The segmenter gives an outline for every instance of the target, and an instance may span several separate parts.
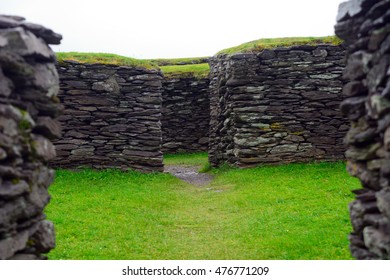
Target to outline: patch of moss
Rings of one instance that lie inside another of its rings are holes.
[[[296,132],[291,132],[290,134],[299,136],[304,134],[306,132],[302,131],[298,131]]]
[[[275,38],[261,39],[253,41],[248,42],[228,49],[221,50],[218,54],[223,54],[246,53],[252,53],[259,52],[265,49],[270,49],[278,47],[288,47],[300,45],[312,45],[325,44],[338,45],[342,44],[342,40],[336,36],[327,36],[323,37],[297,37]]]
[[[280,123],[277,122],[273,123],[270,125],[270,127],[273,131],[274,130],[280,129],[284,126]]]

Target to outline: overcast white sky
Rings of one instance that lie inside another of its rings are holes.
[[[338,6],[343,0],[180,0],[0,0],[0,13],[24,16],[28,21],[44,25],[63,35],[61,46],[53,46],[54,51],[100,52],[113,53],[138,58],[163,58],[209,56],[214,54],[220,50],[246,42],[262,38],[306,36],[320,36],[333,35]]]

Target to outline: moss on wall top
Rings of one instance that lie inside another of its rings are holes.
[[[196,64],[176,65],[172,65],[162,66],[160,67],[165,77],[170,78],[196,78],[198,79],[207,78],[209,74],[210,70],[209,64],[207,63],[202,63],[200,64]]]
[[[303,45],[314,45],[325,44],[340,45],[342,42],[342,40],[335,36],[328,36],[324,37],[297,37],[275,38],[261,39],[244,43],[240,45],[219,51],[218,54],[248,53],[259,52],[265,49],[270,49],[280,47],[287,47]]]
[[[208,77],[209,73],[208,57],[184,58],[160,59],[136,59],[113,54],[101,53],[57,52],[57,58],[59,63],[66,61],[75,61],[80,63],[113,65],[118,66],[125,66],[140,67],[148,69],[157,68],[161,69],[165,77],[170,78],[177,78],[190,77],[199,79]],[[327,36],[325,37],[295,37],[281,38],[261,39],[245,43],[238,46],[222,50],[217,54],[251,53],[278,47],[286,47],[304,45],[330,44],[337,45],[341,44],[342,40],[335,36]]]
[[[119,66],[123,66],[140,67],[148,69],[156,68],[156,69],[160,68],[164,75],[168,78],[190,77],[199,78],[204,78],[208,76],[209,72],[209,66],[207,62],[208,57],[192,58],[159,59],[136,59],[113,54],[101,53],[90,53],[68,52],[56,52],[58,63],[60,64],[69,61],[74,61],[79,63],[94,64],[101,64]]]
[[[114,54],[102,53],[90,53],[68,52],[56,52],[58,63],[60,64],[66,61],[73,61],[81,63],[92,64],[101,64],[119,66],[123,66],[140,67],[148,69],[157,68],[159,67],[148,60],[135,59],[128,57],[118,55]]]

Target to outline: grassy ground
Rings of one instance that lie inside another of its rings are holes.
[[[117,171],[89,171],[74,172],[61,170],[57,171],[57,178],[50,190],[53,198],[46,211],[49,219],[55,221],[57,236],[57,248],[48,254],[50,259],[350,259],[347,236],[351,230],[347,205],[353,198],[350,191],[359,187],[358,181],[347,174],[343,163],[322,163],[318,164],[297,164],[275,167],[264,167],[244,170],[229,168],[212,171],[217,177],[209,186],[200,188],[187,184],[168,174],[142,174],[135,172],[122,173]],[[202,165],[207,162],[207,154],[189,155],[187,161],[184,155],[166,157],[166,164],[187,164]]]
[[[270,49],[278,47],[288,47],[296,45],[316,45],[324,43],[338,45],[342,43],[341,39],[335,36],[328,36],[324,37],[297,37],[275,38],[261,39],[244,43],[240,45],[219,51],[218,54],[230,54],[239,53],[258,52],[264,49]]]
[[[181,153],[164,155],[164,164],[167,165],[192,165],[203,166],[207,164],[208,162],[208,156],[207,152],[199,152],[197,153]]]

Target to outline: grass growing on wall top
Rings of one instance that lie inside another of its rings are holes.
[[[80,63],[95,64],[102,64],[119,66],[123,66],[142,67],[147,69],[156,68],[158,67],[149,61],[148,60],[144,60],[127,57],[114,54],[102,53],[90,53],[68,52],[57,52],[56,54],[58,62],[61,63],[67,60],[75,61]]]
[[[159,66],[162,71],[165,77],[169,78],[184,77],[204,78],[208,77],[210,71],[209,64],[207,63],[204,63],[200,64],[193,64],[179,65],[175,65]]]
[[[206,63],[209,57],[195,57],[191,58],[170,58],[166,59],[162,58],[156,59],[148,59],[151,63],[156,64],[160,66],[175,65],[195,64],[199,64]]]
[[[65,61],[73,61],[81,63],[94,64],[102,64],[120,66],[142,67],[147,69],[156,68],[160,68],[164,75],[169,78],[180,77],[185,77],[204,78],[208,76],[209,72],[209,64],[204,62],[208,59],[206,57],[198,58],[188,58],[166,59],[136,59],[113,54],[101,53],[90,53],[68,52],[60,52],[56,53],[59,64],[63,63]]]
[[[278,47],[289,47],[299,45],[308,45],[329,44],[338,45],[342,43],[342,40],[335,36],[327,36],[323,37],[297,37],[275,38],[261,39],[244,43],[240,45],[219,51],[218,54],[228,54],[241,53],[258,52],[265,49],[270,49]]]
[[[351,190],[359,187],[359,181],[349,176],[343,163],[322,163],[318,164],[294,164],[246,169],[225,168],[211,171],[217,176],[209,186],[199,187],[190,185],[168,174],[143,174],[136,172],[121,172],[113,170],[99,171],[86,170],[78,172],[58,170],[55,183],[49,188],[53,199],[46,209],[48,219],[53,221],[56,227],[57,247],[48,254],[50,259],[213,259],[351,259],[347,236],[351,231],[347,204],[354,199]],[[168,163],[198,164],[207,161],[207,154],[191,155],[189,160],[185,160],[183,155],[169,156],[164,160]]]

